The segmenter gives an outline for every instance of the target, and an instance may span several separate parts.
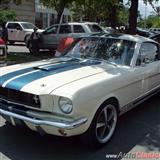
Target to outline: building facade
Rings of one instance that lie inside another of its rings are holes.
[[[36,16],[35,11],[35,1],[33,0],[22,0],[22,3],[19,5],[15,5],[17,4],[11,3],[9,4],[9,8],[15,11],[17,15],[17,20],[20,21],[25,21],[33,23],[35,23],[35,14]]]
[[[45,28],[51,25],[56,23],[57,16],[57,12],[54,9],[48,8],[44,6],[40,3],[40,0],[22,0],[22,3],[19,5],[15,5],[14,3],[10,3],[9,6],[9,8],[15,11],[17,15],[17,20],[20,21],[25,21],[30,22],[34,24],[38,27],[41,28]],[[65,8],[63,13],[63,17],[62,21],[64,22],[68,22],[70,18],[70,11],[66,8]]]
[[[44,6],[40,3],[40,0],[35,0],[35,24],[40,27],[43,28],[45,28],[51,25],[56,23],[57,17],[57,13],[54,9],[48,8]],[[70,13],[69,9],[65,8],[63,13],[63,17],[62,21],[64,22],[68,22],[70,18]]]

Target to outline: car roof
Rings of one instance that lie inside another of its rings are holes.
[[[86,24],[97,24],[98,26],[98,23],[94,22],[68,22],[68,23],[54,24],[52,25],[73,25]]]
[[[19,21],[9,21],[6,23],[31,23],[31,22]]]
[[[126,40],[131,41],[133,41],[137,43],[142,43],[148,41],[146,42],[151,42],[158,43],[153,40],[152,39],[137,35],[133,35],[125,34],[117,33],[109,34],[101,32],[102,33],[93,34],[86,37],[102,37],[113,38]]]

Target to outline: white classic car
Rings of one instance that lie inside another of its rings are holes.
[[[115,130],[118,116],[119,116],[148,98],[159,91],[160,85],[160,63],[159,58],[160,49],[159,44],[152,40],[143,37],[120,34],[99,34],[91,36],[84,37],[77,40],[66,53],[66,56],[58,58],[30,63],[25,64],[21,64],[0,68],[0,114],[8,121],[14,125],[21,124],[25,124],[31,129],[39,132],[44,133],[67,137],[76,135],[80,135],[85,142],[95,147],[104,145],[110,140]]]

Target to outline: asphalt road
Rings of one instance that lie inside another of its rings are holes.
[[[120,152],[124,153],[142,151],[146,153],[151,152],[160,153],[160,94],[155,96],[126,114],[120,117],[116,132],[113,137],[111,141],[103,148],[96,150],[90,149],[81,143],[78,137],[70,138],[62,138],[49,135],[41,136],[37,133],[30,130],[26,128],[19,128],[10,126],[5,124],[3,119],[1,117],[0,130],[0,160],[9,160],[7,159],[16,160],[106,160],[106,154],[119,154]]]

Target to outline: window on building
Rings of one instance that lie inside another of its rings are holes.
[[[42,13],[38,12],[37,12],[35,16],[35,25],[39,28],[43,28],[43,24]]]

